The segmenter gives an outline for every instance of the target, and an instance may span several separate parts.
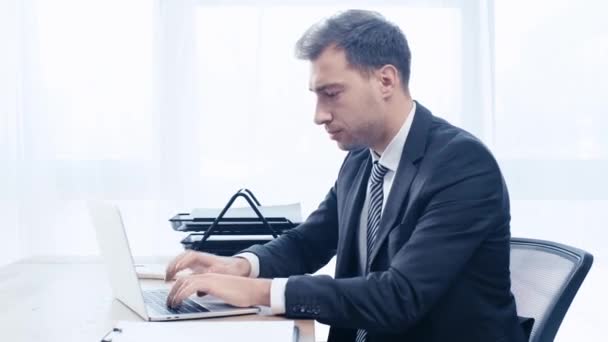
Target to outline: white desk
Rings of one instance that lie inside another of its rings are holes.
[[[16,263],[0,268],[0,340],[9,342],[34,341],[62,342],[67,341],[79,342],[90,341],[99,341],[104,334],[110,330],[118,320],[141,321],[140,317],[118,301],[113,299],[103,264],[94,261],[90,262],[55,263],[29,260]],[[295,320],[300,330],[300,342],[314,342],[314,320]],[[254,315],[207,319],[205,320],[282,320],[286,318]]]

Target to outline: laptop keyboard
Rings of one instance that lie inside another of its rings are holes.
[[[144,301],[147,306],[151,308],[158,313],[164,315],[208,312],[210,311],[196,302],[190,299],[185,299],[179,307],[174,309],[170,308],[166,305],[167,296],[169,291],[160,289],[161,290],[149,290],[143,291]]]

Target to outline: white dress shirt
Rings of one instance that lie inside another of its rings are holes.
[[[381,164],[389,169],[384,177],[383,184],[383,210],[388,197],[401,157],[405,143],[411,127],[415,113],[416,103],[413,102],[412,108],[400,130],[387,146],[383,154],[379,156],[370,148],[370,153],[373,161],[379,160]],[[285,290],[288,278],[274,278],[271,283],[270,300],[271,308],[262,308],[261,314],[272,314],[276,315],[285,313]],[[367,190],[360,217],[358,238],[360,257],[360,266],[361,274],[365,274],[367,255],[367,213],[369,205],[368,199],[370,190],[370,185],[368,180]],[[253,253],[246,252],[235,256],[245,258],[250,264],[251,268],[249,277],[256,278],[259,276],[259,258]]]
[[[388,168],[383,180],[383,193],[382,212],[383,212],[400,162],[404,146],[408,136],[416,109],[416,104],[414,101],[412,108],[406,120],[397,134],[390,142],[381,156],[378,156],[377,153],[370,149],[370,153],[372,158],[372,163],[378,160],[380,164]],[[365,199],[362,208],[360,219],[358,236],[359,256],[360,268],[361,274],[365,274],[367,261],[367,227],[369,204],[370,182],[368,181]]]

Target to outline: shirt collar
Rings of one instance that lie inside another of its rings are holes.
[[[396,135],[387,146],[383,154],[380,156],[370,148],[370,153],[372,157],[372,161],[374,162],[379,160],[380,164],[386,167],[391,171],[396,172],[398,166],[401,158],[404,146],[412,124],[416,108],[416,102],[412,101],[412,108],[406,120]]]

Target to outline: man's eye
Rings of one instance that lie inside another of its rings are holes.
[[[329,98],[333,98],[336,97],[339,93],[340,92],[328,92],[324,94]]]

